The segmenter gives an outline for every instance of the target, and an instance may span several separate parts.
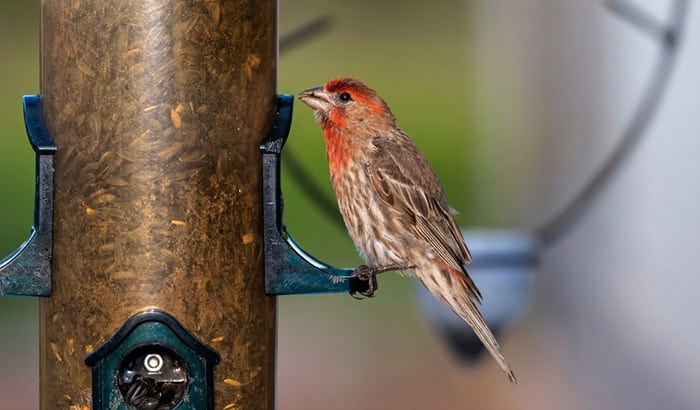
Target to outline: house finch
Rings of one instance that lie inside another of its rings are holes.
[[[325,86],[308,89],[300,94],[300,99],[314,110],[315,118],[323,130],[332,184],[335,190],[340,210],[350,235],[366,263],[354,272],[360,278],[373,280],[376,274],[391,270],[414,276],[436,297],[444,302],[460,317],[469,324],[513,383],[516,379],[497,342],[476,306],[481,300],[481,294],[467,273],[465,266],[471,259],[470,253],[452,216],[453,210],[447,204],[443,190],[435,173],[409,136],[396,125],[394,116],[383,99],[371,88],[355,78],[331,79]],[[371,285],[365,296],[371,296],[374,289]]]

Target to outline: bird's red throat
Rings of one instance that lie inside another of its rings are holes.
[[[329,165],[331,179],[337,194],[341,194],[338,191],[339,178],[345,168],[353,161],[352,156],[352,147],[347,138],[338,128],[329,125],[324,127],[324,138],[326,146],[326,153]]]

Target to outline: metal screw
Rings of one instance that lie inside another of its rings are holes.
[[[158,354],[147,354],[144,360],[144,367],[150,372],[155,372],[160,371],[163,366],[164,362],[162,357]]]

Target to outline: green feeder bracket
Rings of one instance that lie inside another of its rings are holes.
[[[52,223],[53,205],[53,157],[57,149],[55,144],[48,132],[42,116],[41,100],[39,95],[28,95],[23,97],[23,107],[26,131],[31,145],[36,154],[36,172],[34,214],[34,221],[29,238],[12,253],[0,261],[0,295],[50,296],[51,290]]]
[[[294,96],[286,94],[278,96],[272,124],[260,146],[262,154],[263,184],[264,246],[266,294],[274,295],[322,293],[361,292],[366,291],[370,286],[369,281],[363,281],[353,275],[354,269],[339,269],[327,265],[305,252],[292,238],[285,228],[283,221],[283,202],[280,184],[280,156],[291,127]],[[373,282],[374,290],[377,285]]]

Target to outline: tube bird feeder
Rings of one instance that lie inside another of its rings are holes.
[[[276,73],[276,3],[272,1],[75,1],[42,1],[41,100],[45,124],[56,144],[54,185],[52,294],[40,301],[40,389],[42,409],[273,408],[274,393],[276,299],[264,293],[260,143],[269,125],[275,103]]]

